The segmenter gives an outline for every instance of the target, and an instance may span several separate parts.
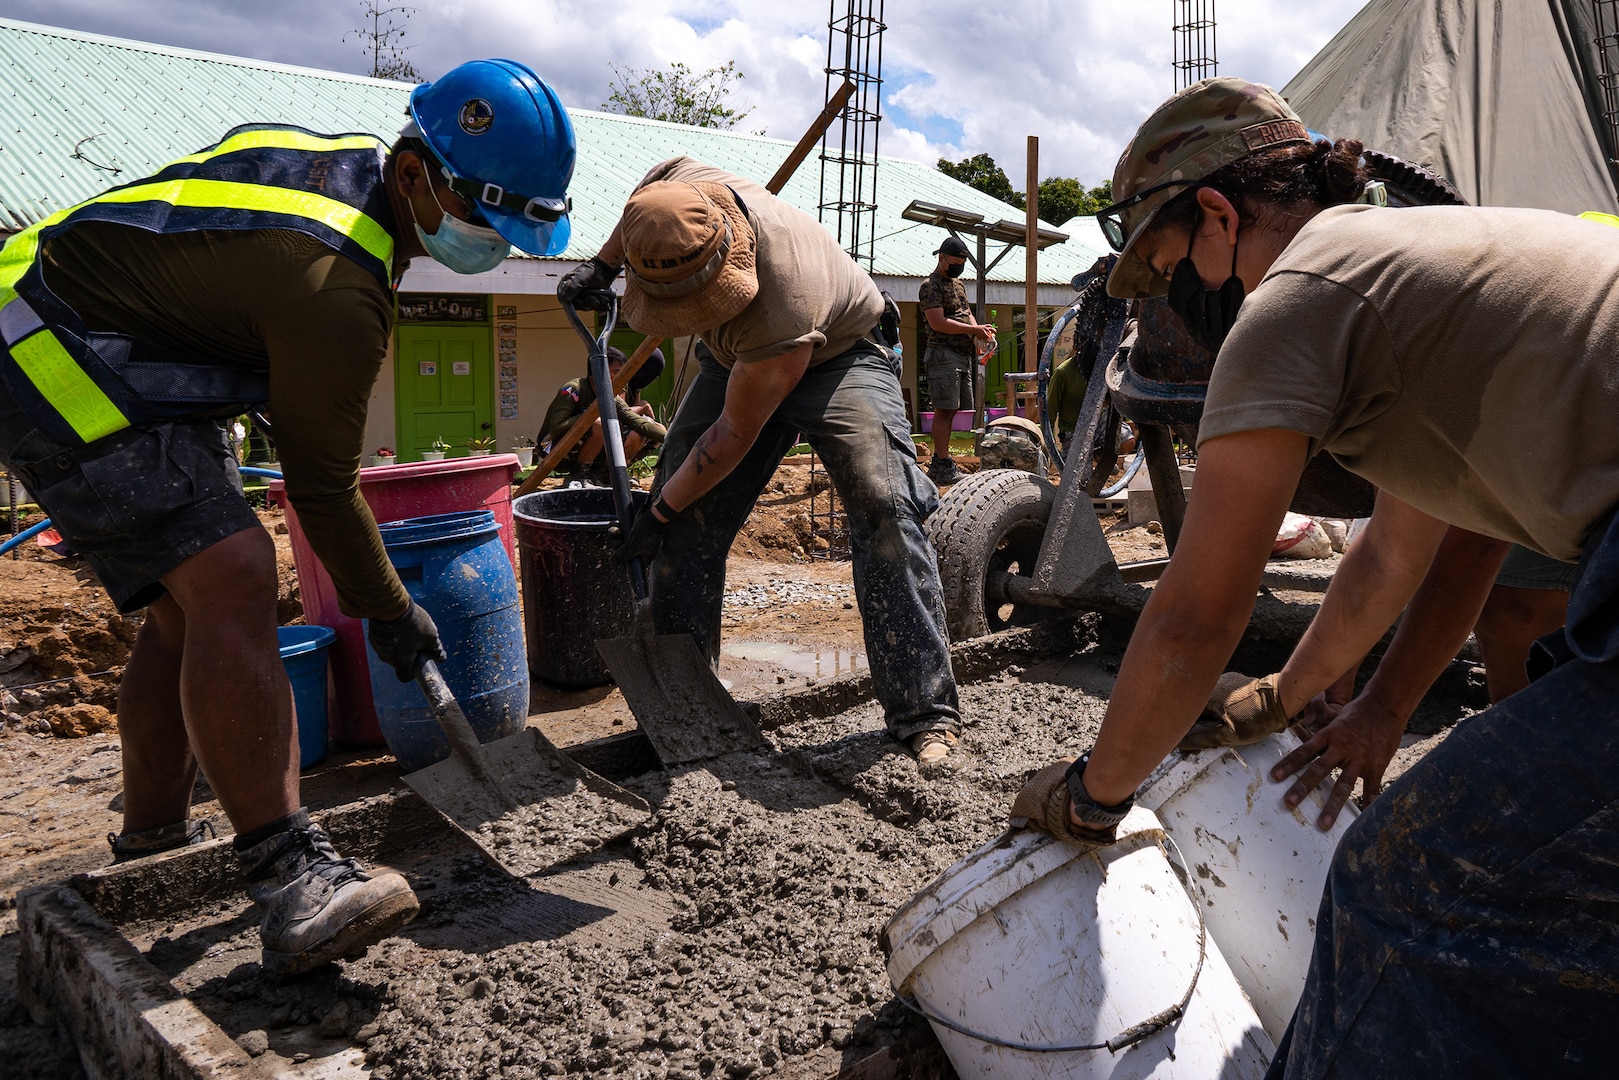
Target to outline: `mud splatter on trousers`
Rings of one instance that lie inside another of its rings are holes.
[[[958,729],[958,695],[949,660],[942,595],[935,558],[922,524],[937,506],[937,490],[917,466],[891,356],[863,345],[811,367],[775,412],[737,468],[669,525],[653,574],[653,615],[658,634],[692,633],[711,657],[718,655],[726,552],[787,450],[802,436],[821,458],[844,503],[850,527],[855,588],[873,680],[890,732],[902,740],[927,729]],[[658,487],[676,472],[696,441],[723,411],[729,371],[705,355],[699,373],[673,421],[659,461]]]

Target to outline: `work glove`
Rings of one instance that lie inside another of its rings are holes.
[[[447,657],[435,624],[427,612],[413,601],[406,612],[399,618],[392,620],[370,619],[368,637],[372,647],[379,658],[392,667],[401,682],[408,682],[415,678],[417,658],[420,654],[436,661],[443,661]]]
[[[1256,679],[1239,672],[1227,672],[1220,677],[1203,713],[1178,745],[1183,751],[1249,744],[1286,729],[1291,719],[1283,710],[1278,689],[1279,673]]]
[[[633,522],[628,536],[615,552],[613,557],[619,564],[627,564],[638,559],[643,567],[650,567],[661,546],[664,531],[668,523],[659,520],[648,506],[638,512]]]
[[[1088,852],[1112,843],[1116,840],[1117,824],[1097,829],[1075,829],[1070,816],[1071,794],[1068,777],[1075,760],[1070,758],[1060,760],[1037,771],[1026,782],[1015,798],[1009,817],[1009,824],[1014,828],[1035,828],[1067,842],[1082,845]]]
[[[881,294],[884,304],[884,309],[879,322],[878,330],[882,343],[892,348],[900,344],[900,336],[901,314],[896,301],[888,291],[882,289]]]
[[[606,297],[599,295],[609,291],[621,268],[611,266],[595,255],[564,275],[558,285],[556,293],[559,303],[579,309],[592,310],[606,310]]]

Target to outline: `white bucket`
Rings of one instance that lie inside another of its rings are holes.
[[[1290,730],[1251,745],[1172,755],[1143,785],[1136,804],[1154,811],[1187,859],[1202,895],[1207,923],[1271,1039],[1280,1039],[1302,992],[1313,947],[1315,924],[1327,871],[1340,837],[1358,812],[1348,804],[1331,830],[1324,833],[1314,825],[1326,801],[1321,787],[1292,810],[1281,800],[1294,781],[1272,782],[1268,771],[1301,742]]]
[[[1162,828],[1150,812],[1137,807],[1121,824],[1119,842],[1085,856],[1078,847],[1032,831],[1007,832],[946,871],[891,918],[881,938],[895,990],[916,1000],[960,1076],[1018,1080],[1065,1078],[1240,1080],[1262,1077],[1274,1048],[1209,934],[1201,944],[1197,909],[1159,845]],[[1040,1052],[1032,1048],[1103,1045],[1182,1002],[1189,988],[1193,991],[1181,1018],[1114,1053],[1104,1048]]]

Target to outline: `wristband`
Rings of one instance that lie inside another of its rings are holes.
[[[673,521],[681,513],[671,507],[663,498],[660,492],[654,499],[650,509],[653,513],[654,520],[663,525]]]
[[[1094,801],[1087,793],[1082,782],[1083,774],[1091,752],[1087,751],[1070,766],[1066,775],[1066,782],[1072,802],[1074,818],[1083,824],[1098,829],[1112,829],[1120,823],[1134,804],[1134,793],[1122,802],[1112,806],[1105,806]]]

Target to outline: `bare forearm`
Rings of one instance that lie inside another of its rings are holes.
[[[1363,692],[1391,712],[1408,719],[1430,686],[1462,648],[1489,594],[1510,544],[1453,527],[1447,532],[1429,572],[1413,598],[1388,651]]]
[[[752,447],[757,433],[736,431],[723,413],[697,440],[690,453],[670,480],[663,486],[662,497],[669,507],[677,511],[685,509],[713,488],[730,473]]]
[[[1211,689],[1239,640],[1251,608],[1234,602],[1221,610],[1194,614],[1174,600],[1161,581],[1145,608],[1127,650],[1085,778],[1086,789],[1095,800],[1110,805],[1126,799],[1180,741],[1204,707]]]
[[[1319,611],[1281,673],[1279,691],[1283,707],[1292,715],[1362,660],[1409,603],[1426,576],[1447,526],[1381,494],[1378,510],[1364,535],[1349,548],[1329,587]]]

